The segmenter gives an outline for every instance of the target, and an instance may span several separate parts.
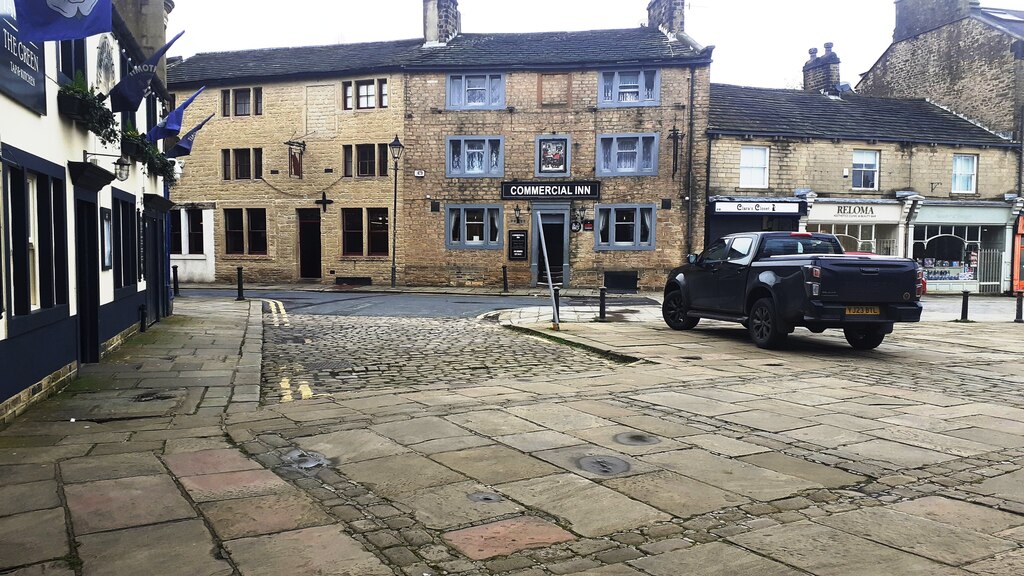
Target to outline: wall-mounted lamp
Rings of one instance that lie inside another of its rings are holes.
[[[516,224],[520,224],[522,223],[521,216],[522,210],[521,212],[521,207],[517,204],[516,204],[513,209]]]
[[[123,156],[110,154],[94,153],[83,151],[83,162],[87,162],[90,156],[110,157],[118,159],[114,162],[115,170],[115,178],[119,181],[123,181],[127,180],[130,174],[131,162]]]

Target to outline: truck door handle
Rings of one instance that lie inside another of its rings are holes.
[[[861,268],[861,272],[866,275],[877,275],[879,272],[879,268]]]

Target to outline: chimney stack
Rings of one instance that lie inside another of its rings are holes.
[[[893,38],[894,43],[956,21],[969,16],[972,9],[980,7],[980,0],[896,0],[896,23]]]
[[[671,39],[684,32],[685,0],[651,0],[647,8],[649,17],[648,24],[649,28],[659,29]]]
[[[828,42],[824,44],[825,54],[819,57],[817,47],[809,50],[810,59],[803,67],[803,83],[805,91],[834,93],[838,91],[837,87],[840,83],[840,60],[837,54],[832,51],[834,43]]]
[[[426,46],[442,46],[461,33],[461,15],[458,9],[458,0],[423,0],[424,10],[424,41]]]

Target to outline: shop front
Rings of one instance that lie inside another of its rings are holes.
[[[1019,212],[1019,198],[1014,203],[987,201],[964,202],[929,200],[920,209],[912,225],[912,257],[924,268],[930,293],[958,293],[962,291],[996,294],[1011,290],[1011,266],[1014,247],[1016,216]]]
[[[835,234],[846,252],[867,252],[890,256],[903,256],[906,234],[906,204],[897,200],[867,199],[854,200],[827,198],[818,198],[809,206],[806,227],[806,231]]]
[[[807,216],[807,202],[803,199],[795,197],[790,198],[780,197],[763,198],[714,196],[709,199],[707,218],[705,245],[725,235],[742,232],[773,231],[798,231],[803,217]]]

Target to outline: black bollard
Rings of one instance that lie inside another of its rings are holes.
[[[243,276],[243,267],[239,266],[237,269],[237,301],[244,301],[245,299],[244,295]]]
[[[1014,322],[1017,323],[1024,323],[1024,292],[1017,292],[1016,305],[1016,316]]]
[[[503,293],[509,293],[508,272],[507,265],[502,265],[503,285]]]
[[[176,297],[180,296],[180,291],[178,275],[178,265],[172,266],[173,288],[173,295]]]
[[[962,296],[963,294],[961,315],[960,321],[968,322],[969,298],[970,291],[962,291]]]
[[[553,323],[556,317],[560,319],[561,316],[560,311],[560,287],[556,286],[554,288],[554,297],[555,313],[553,313]]]
[[[603,322],[606,321],[606,302],[607,288],[604,286],[600,286],[599,311],[599,321]]]

